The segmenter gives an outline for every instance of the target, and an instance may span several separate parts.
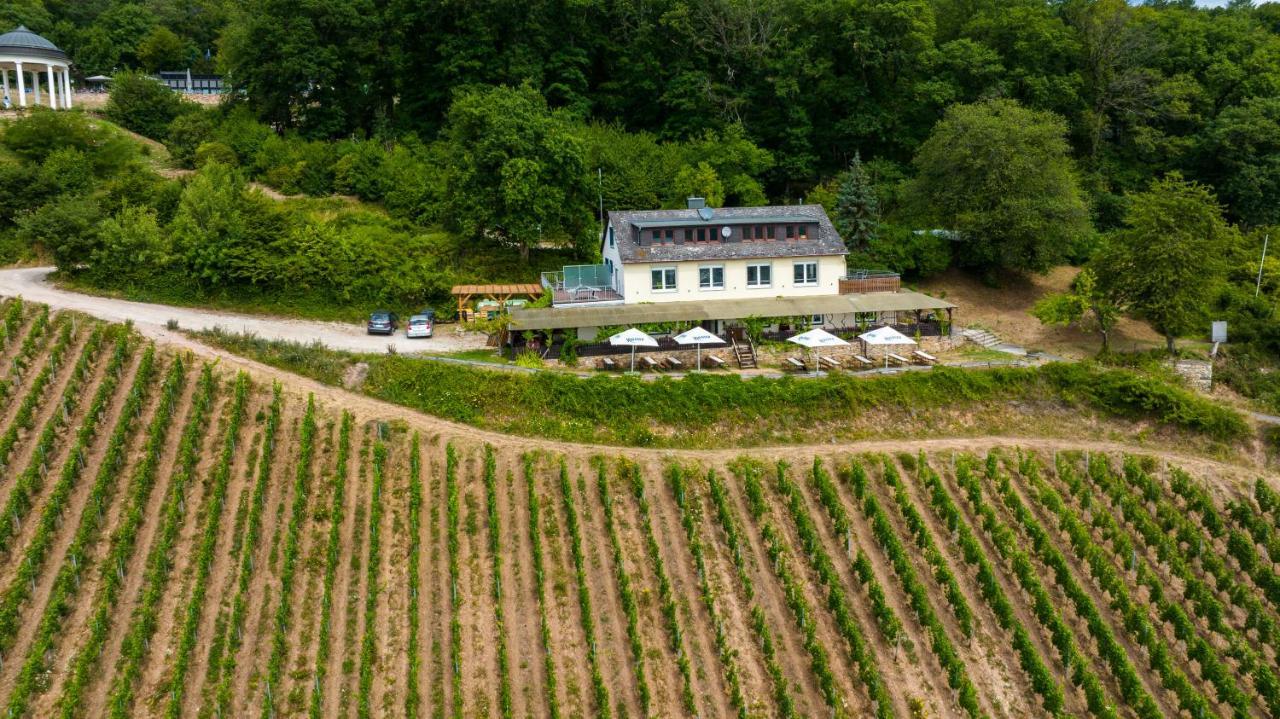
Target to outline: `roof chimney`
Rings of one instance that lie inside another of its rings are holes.
[[[691,197],[693,196],[687,198],[687,209],[701,209],[706,207],[706,202],[704,197]]]

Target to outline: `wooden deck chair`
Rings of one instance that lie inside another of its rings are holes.
[[[724,360],[715,355],[708,355],[704,357],[704,367],[706,363],[710,363],[710,366],[714,368],[723,368],[726,364]]]
[[[854,355],[853,358],[860,366],[867,367],[872,367],[876,364],[872,360],[862,355]]]
[[[642,366],[651,370],[657,370],[661,369],[661,365],[650,356],[644,356],[640,358]]]
[[[795,357],[788,357],[783,365],[785,369],[796,371],[808,371],[807,363],[803,360]]]
[[[673,356],[668,356],[664,358],[664,362],[667,367],[674,370],[678,370],[683,369],[683,363],[677,358]]]
[[[833,357],[827,356],[820,356],[818,361],[820,366],[824,366],[831,369],[841,369],[842,365],[840,361]]]
[[[889,361],[897,365],[905,365],[910,364],[910,361],[906,359],[906,358],[894,353],[887,353],[887,357]]]
[[[617,369],[618,367],[617,363],[610,357],[604,357],[597,361],[597,368],[606,371],[612,371]]]

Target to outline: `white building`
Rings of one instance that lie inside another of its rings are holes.
[[[949,329],[952,304],[914,292],[902,291],[896,273],[846,270],[846,245],[820,205],[707,208],[700,198],[691,198],[684,209],[609,212],[601,238],[601,264],[566,266],[559,272],[543,273],[542,284],[552,291],[552,308],[512,310],[512,330],[554,332],[573,329],[581,340],[591,341],[600,327],[641,326],[656,334],[697,323],[713,332],[741,339],[747,319],[765,319],[772,332],[786,333],[816,325],[844,331],[874,324],[907,324],[935,333]]]
[[[0,35],[0,69],[1,83],[0,106],[7,108],[46,105],[52,109],[69,109],[72,104],[72,92],[69,71],[70,61],[66,53],[46,39],[20,26],[13,31]],[[44,81],[44,91],[42,92],[42,77]]]

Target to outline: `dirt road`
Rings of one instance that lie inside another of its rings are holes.
[[[400,353],[425,352],[439,353],[483,347],[485,338],[474,333],[456,334],[453,326],[443,325],[432,339],[408,340],[401,332],[393,337],[369,336],[361,325],[239,314],[205,309],[176,307],[100,297],[60,289],[45,280],[53,267],[0,269],[0,296],[21,296],[26,300],[48,304],[51,308],[79,311],[108,321],[121,322],[132,319],[139,332],[156,339],[165,331],[168,320],[177,320],[181,329],[198,330],[219,327],[231,332],[250,333],[265,338],[308,343],[318,341],[333,349],[361,352],[384,352],[390,344]]]

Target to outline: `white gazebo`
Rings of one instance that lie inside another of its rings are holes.
[[[0,103],[6,108],[28,106],[28,75],[30,76],[31,104],[48,106],[53,109],[68,109],[73,104],[69,71],[70,60],[66,53],[46,39],[20,25],[16,30],[0,35],[0,74],[3,82]],[[45,92],[41,92],[41,75],[46,77]]]

